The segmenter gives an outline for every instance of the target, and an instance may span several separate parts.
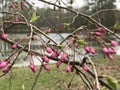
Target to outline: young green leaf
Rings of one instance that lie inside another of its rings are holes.
[[[37,16],[35,10],[32,14],[32,16],[30,22],[32,23],[39,19],[40,16]]]
[[[84,39],[80,39],[77,41],[79,44],[80,45],[85,45],[86,43]]]
[[[105,78],[108,84],[109,84],[112,89],[113,90],[117,90],[119,85],[118,86],[118,82],[113,78],[109,76],[105,76],[104,78]]]
[[[103,87],[99,90],[106,90],[106,87]]]
[[[64,45],[58,45],[56,46],[60,49],[64,48]]]
[[[64,27],[68,27],[70,24],[71,23],[63,23]]]
[[[25,90],[25,85],[23,83],[22,88],[22,90]]]
[[[116,23],[114,25],[114,29],[118,29],[119,25],[119,22],[117,20]]]

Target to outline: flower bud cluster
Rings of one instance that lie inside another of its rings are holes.
[[[8,65],[10,61],[7,59],[3,60],[1,60],[0,63],[0,68],[4,74],[5,73],[6,73],[10,70],[11,66],[9,65]]]

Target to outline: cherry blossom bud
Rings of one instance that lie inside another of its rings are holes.
[[[58,69],[60,67],[61,63],[61,61],[57,61],[56,66]]]
[[[69,64],[67,64],[66,68],[66,72],[71,72],[71,68]]]
[[[57,57],[60,55],[61,51],[59,50],[55,50],[56,54],[56,58]]]
[[[106,31],[105,30],[105,28],[104,27],[100,27],[96,30],[100,32]]]
[[[75,47],[78,48],[79,46],[79,44],[77,43],[75,43]]]
[[[50,67],[45,65],[44,64],[44,69],[48,71],[50,71]]]
[[[96,53],[93,47],[92,49],[91,47],[90,51],[93,55],[94,54]]]
[[[49,53],[53,52],[52,51],[52,49],[50,47],[46,47],[46,51]]]
[[[88,54],[91,50],[91,48],[89,46],[85,46],[84,48]]]
[[[101,37],[103,35],[99,32],[95,32],[94,35]]]
[[[114,58],[111,54],[108,54],[108,58],[111,60],[115,59]]]
[[[16,49],[18,45],[17,43],[16,43],[12,45],[12,49]]]
[[[112,48],[111,49],[113,50],[112,54],[116,54],[116,50]]]
[[[110,41],[111,45],[111,46],[115,47],[118,46],[118,42],[113,40]]]
[[[67,54],[64,52],[61,57],[61,60],[66,60],[67,58]]]
[[[4,67],[2,70],[3,73],[6,73],[10,70],[11,66],[6,66],[8,67]]]
[[[82,67],[85,71],[88,71],[88,66],[84,64]]]
[[[49,29],[45,30],[44,32],[46,33],[50,33],[51,31],[50,27]]]
[[[7,66],[8,65],[8,61],[0,61],[0,68],[3,68]]]
[[[109,52],[107,48],[105,47],[103,47],[102,50],[104,53],[108,53]]]
[[[43,55],[42,59],[47,63],[49,63],[49,58],[47,56]]]
[[[111,54],[115,53],[114,52],[112,48],[108,48],[108,52]]]
[[[4,40],[8,39],[7,38],[7,34],[3,33],[1,33],[1,38]]]
[[[14,8],[15,6],[12,2],[10,5],[9,3],[9,8]]]
[[[37,70],[33,62],[30,62],[30,68],[35,74]]]
[[[57,56],[56,52],[53,51],[50,56],[50,57],[55,58]]]
[[[9,15],[8,17],[7,15],[6,20],[9,21],[10,19]]]

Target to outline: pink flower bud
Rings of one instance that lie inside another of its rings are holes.
[[[47,56],[43,55],[42,59],[47,63],[49,63],[49,58]]]
[[[60,67],[61,63],[61,61],[57,61],[56,66],[58,69]]]
[[[67,58],[67,54],[64,52],[61,57],[61,60],[66,60]]]
[[[16,43],[12,45],[12,49],[16,49],[18,45],[17,43]]]
[[[91,50],[91,48],[89,46],[85,46],[84,48],[88,54]]]
[[[88,66],[84,64],[82,67],[85,71],[88,71]]]
[[[44,31],[46,34],[51,32],[51,28],[48,29]]]
[[[60,54],[61,53],[60,50],[55,50],[56,54],[56,56],[57,58]]]
[[[75,47],[78,48],[79,46],[79,44],[77,43],[75,43]]]
[[[106,31],[105,30],[105,28],[104,27],[100,27],[96,30],[100,32]]]
[[[108,58],[111,60],[115,59],[114,58],[111,54],[108,54]]]
[[[8,39],[7,38],[7,34],[3,33],[1,33],[1,38],[4,40]]]
[[[50,47],[46,47],[46,51],[49,53],[53,52],[52,51],[52,49]]]
[[[50,67],[45,65],[44,64],[44,69],[48,71],[50,71]]]
[[[9,3],[9,8],[14,8],[15,6],[15,5],[11,3],[10,5]]]
[[[114,54],[114,50],[112,48],[108,48],[108,52],[111,54]]]
[[[96,53],[93,47],[92,49],[91,47],[90,51],[93,55],[94,54]]]
[[[8,65],[8,61],[0,61],[0,68],[3,68],[7,66]]]
[[[50,57],[54,58],[58,56],[57,55],[56,52],[53,51],[50,56]]]
[[[111,47],[112,51],[113,49],[112,54],[116,54],[116,50],[112,48]]]
[[[30,68],[35,74],[37,70],[33,62],[30,62]]]
[[[71,72],[71,68],[69,64],[67,64],[66,68],[66,72]]]
[[[103,35],[99,32],[95,32],[94,35],[101,37]]]
[[[107,48],[105,47],[103,47],[102,50],[104,53],[108,53],[109,52]]]
[[[115,47],[118,46],[118,42],[117,42],[113,40],[110,41],[111,45],[111,46]]]
[[[6,66],[8,67],[4,67],[2,70],[3,73],[6,73],[10,70],[11,66]]]

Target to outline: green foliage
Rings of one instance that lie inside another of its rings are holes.
[[[39,16],[37,16],[35,10],[32,14],[32,16],[30,22],[33,23],[41,17]]]
[[[63,23],[64,27],[68,27],[70,24],[71,23]]]
[[[64,45],[58,45],[56,46],[60,49],[64,48]]]
[[[116,23],[114,25],[114,29],[118,29],[119,27],[119,22],[117,20]]]
[[[106,87],[103,87],[99,90],[106,90]]]
[[[112,89],[113,90],[118,90],[118,88],[119,86],[117,81],[113,78],[109,76],[104,75],[106,76],[104,76],[105,79]],[[104,90],[104,89],[103,88],[103,90]]]
[[[25,85],[23,83],[22,88],[22,90],[25,90]]]
[[[81,39],[77,41],[79,44],[80,45],[85,45],[86,43],[84,39]]]

